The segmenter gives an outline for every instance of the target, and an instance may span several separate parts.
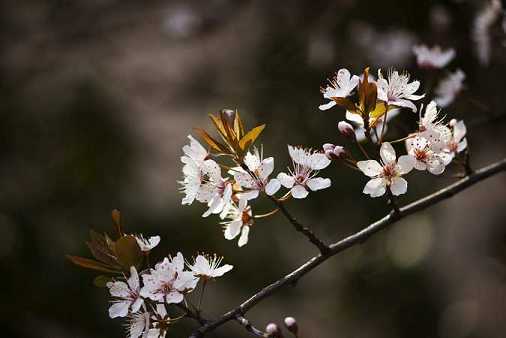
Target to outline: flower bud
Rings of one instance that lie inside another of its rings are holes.
[[[455,119],[451,119],[449,122],[449,126],[453,128],[457,123],[457,120]]]
[[[225,115],[226,119],[228,125],[233,126],[234,124],[234,123],[236,112],[235,110],[227,109],[222,109],[221,112],[222,113]]]
[[[353,126],[349,123],[345,121],[340,121],[338,124],[338,128],[340,133],[344,136],[350,138],[354,138],[355,136],[355,132]]]
[[[266,327],[265,332],[270,336],[268,337],[277,338],[281,338],[282,336],[281,330],[279,328],[277,324],[273,323],[269,323]]]
[[[323,145],[323,149],[326,156],[331,160],[336,160],[341,159],[346,156],[346,150],[341,146],[337,146],[333,144],[327,143]]]
[[[297,336],[298,332],[298,326],[296,321],[294,317],[287,317],[284,319],[284,323],[287,329],[296,336]]]

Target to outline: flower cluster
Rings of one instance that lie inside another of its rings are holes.
[[[366,159],[357,161],[344,147],[326,143],[323,148],[329,160],[343,160],[346,165],[356,168],[370,178],[363,190],[364,193],[374,197],[382,196],[386,193],[397,196],[407,192],[407,180],[402,177],[414,169],[440,175],[455,157],[467,148],[466,129],[464,122],[453,120],[445,124],[435,101],[431,101],[424,110],[420,109],[418,124],[418,130],[401,139],[388,142],[384,140],[391,112],[399,113],[400,109],[406,108],[414,112],[418,111],[415,102],[424,98],[425,94],[415,94],[421,85],[419,81],[410,81],[409,74],[391,70],[387,78],[383,78],[381,70],[378,71],[378,81],[371,79],[366,68],[361,80],[350,90],[346,91],[346,96],[332,97],[333,93],[341,92],[334,88],[328,87],[323,90],[323,97],[334,101],[336,106],[343,106],[346,110],[346,118],[356,126],[344,121],[339,122],[338,128],[342,135],[357,141],[360,150]],[[355,75],[351,76],[348,70],[341,69],[330,83],[334,85],[345,83],[347,79],[360,78]],[[378,147],[379,159],[373,159],[364,147],[360,145],[359,141],[369,141]],[[404,141],[406,154],[397,158],[396,151],[391,143],[396,143]],[[428,50],[423,49],[425,64],[431,58]],[[444,63],[433,61],[433,67],[440,67]],[[327,109],[330,105],[326,104],[319,109]],[[352,91],[357,88],[357,95]],[[449,55],[445,59],[452,59]],[[340,75],[345,77],[339,80]]]
[[[238,112],[224,110],[214,115],[210,116],[222,140],[221,144],[205,131],[199,130],[202,137],[209,147],[209,151],[190,135],[190,144],[184,146],[181,160],[183,164],[183,180],[179,181],[183,195],[182,204],[190,204],[195,200],[207,205],[207,211],[203,213],[203,218],[213,214],[219,215],[226,240],[232,240],[238,237],[238,247],[248,244],[250,230],[256,219],[272,214],[257,215],[253,212],[251,202],[262,195],[276,200],[275,194],[283,187],[289,190],[280,200],[291,197],[298,199],[306,198],[310,191],[317,191],[330,187],[331,183],[330,179],[318,177],[319,171],[327,167],[331,162],[323,152],[289,145],[288,150],[294,166],[274,177],[274,157],[264,157],[262,148],[253,147],[253,143],[263,129],[263,126],[256,127],[246,134]],[[344,89],[349,90],[350,86],[341,83]]]
[[[151,268],[148,259],[152,250],[157,247],[160,241],[160,236],[152,236],[147,239],[142,235],[134,235],[124,234],[121,228],[119,211],[115,210],[113,214],[113,222],[117,231],[118,238],[114,241],[107,234],[101,235],[91,230],[91,239],[87,244],[95,259],[72,256],[67,257],[76,265],[104,273],[95,279],[95,285],[107,288],[112,298],[109,313],[109,318],[126,318],[127,338],[165,338],[169,326],[188,315],[194,308],[199,312],[205,284],[209,281],[222,276],[234,268],[230,264],[221,265],[223,258],[213,255],[200,254],[191,261],[186,261],[179,251],[175,257],[166,257]],[[198,288],[199,282],[202,288],[201,297],[197,308],[192,302],[188,295]]]

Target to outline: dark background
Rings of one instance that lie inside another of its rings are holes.
[[[238,108],[249,125],[268,123],[261,140],[265,153],[276,156],[276,173],[289,164],[286,143],[318,147],[325,142],[344,143],[335,126],[345,113],[336,108],[325,112],[317,110],[323,101],[318,88],[341,66],[358,73],[365,66],[411,70],[415,77],[427,82],[425,74],[416,70],[411,48],[415,43],[439,44],[457,49],[457,56],[448,69],[462,68],[467,75],[465,90],[445,112],[450,117],[464,118],[470,127],[468,139],[474,168],[506,156],[504,119],[488,125],[478,122],[506,111],[504,103],[506,66],[504,33],[498,21],[490,30],[491,55],[488,63],[478,57],[484,43],[473,39],[473,22],[489,1],[235,1],[227,0],[191,1],[134,1],[96,0],[26,1],[4,1],[0,6],[0,247],[1,289],[0,324],[2,337],[123,337],[122,321],[107,318],[108,294],[92,285],[93,273],[79,269],[65,260],[64,254],[89,255],[84,243],[90,229],[111,231],[110,210],[121,208],[128,231],[162,235],[162,243],[153,253],[159,257],[180,251],[189,257],[198,251],[217,252],[236,268],[209,288],[205,302],[206,316],[214,317],[239,304],[260,288],[297,267],[316,251],[281,215],[256,223],[247,246],[238,250],[235,241],[226,241],[215,218],[202,219],[203,205],[181,206],[176,180],[181,179],[181,149],[194,126],[211,128],[206,114],[222,108]],[[332,259],[301,280],[296,288],[287,288],[260,304],[247,315],[259,328],[288,315],[296,316],[304,338],[424,338],[505,337],[506,328],[506,176],[498,175],[426,211],[412,216],[364,244]],[[323,174],[333,180],[332,188],[289,203],[287,207],[325,239],[336,240],[358,230],[387,213],[384,199],[370,199],[361,193],[366,177],[341,166],[330,166]],[[409,175],[409,191],[399,200],[403,205],[454,181],[455,166],[439,178],[418,172]],[[228,323],[209,337],[248,337],[247,333],[235,323]],[[406,111],[393,123],[390,136],[395,137],[403,127],[414,126],[415,116]],[[196,326],[192,321],[176,325],[167,337],[185,337]],[[266,201],[255,204],[259,211],[270,209]]]

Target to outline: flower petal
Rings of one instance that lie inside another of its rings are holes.
[[[282,172],[278,174],[277,178],[284,187],[289,189],[293,187],[295,182],[295,181],[294,177]]]
[[[383,171],[383,167],[375,160],[367,160],[365,161],[359,161],[357,162],[357,166],[365,175],[370,177],[374,177],[378,175]]]
[[[242,220],[238,219],[239,220],[234,220],[229,223],[225,229],[224,234],[225,239],[230,240],[231,240],[238,236],[241,230],[242,224]]]
[[[320,105],[319,108],[319,109],[323,111],[326,110],[330,109],[331,108],[336,105],[336,102],[332,100],[328,102],[328,103]]]
[[[302,199],[306,197],[309,193],[304,186],[300,185],[296,185],[291,189],[291,193],[294,198],[298,199]]]
[[[238,242],[238,246],[241,247],[247,244],[248,240],[248,238],[250,227],[248,226],[243,226],[241,233],[241,235]]]
[[[165,300],[167,304],[172,304],[170,303],[176,304],[181,303],[184,299],[184,295],[177,291],[172,291],[166,295]]]
[[[271,179],[267,184],[265,187],[265,192],[268,196],[272,196],[273,195],[279,190],[281,186],[281,182],[277,179]]]
[[[382,161],[386,164],[393,162],[396,160],[396,155],[395,151],[393,147],[390,143],[386,142],[384,142],[381,146],[380,150],[380,154]]]
[[[385,193],[386,189],[385,188],[386,184],[384,179],[382,178],[376,178],[368,181],[363,190],[363,193],[366,194],[370,195],[372,197],[376,197],[381,196]]]
[[[324,178],[318,177],[317,178],[313,178],[308,180],[306,183],[309,188],[313,191],[316,191],[324,189],[330,187],[332,181],[328,178]]]
[[[400,156],[397,163],[399,171],[400,174],[403,175],[408,173],[412,170],[414,166],[416,161],[414,157],[410,155],[404,155]]]
[[[393,195],[398,196],[407,192],[407,182],[404,178],[400,177],[394,177],[390,186],[390,191],[391,191]]]
[[[128,312],[131,301],[120,301],[118,302],[114,302],[109,309],[109,314],[110,318],[125,317],[128,315]]]

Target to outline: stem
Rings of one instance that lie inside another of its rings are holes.
[[[276,214],[279,210],[279,208],[277,208],[267,213],[258,215],[254,215],[254,218],[259,219],[259,218],[263,218]]]
[[[385,127],[387,122],[388,108],[387,109],[386,113],[385,111],[384,119],[381,130],[379,141],[380,146],[383,142],[383,140],[385,129]]]

